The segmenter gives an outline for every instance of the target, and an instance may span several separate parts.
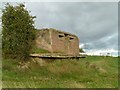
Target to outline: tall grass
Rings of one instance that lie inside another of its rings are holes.
[[[64,59],[66,60],[55,60],[51,62],[49,62],[45,60],[37,59],[31,60],[25,63],[19,63],[14,60],[3,60],[3,87],[8,88],[112,88],[118,87],[118,58],[108,57],[88,57],[86,58],[81,58],[78,60],[70,60]]]

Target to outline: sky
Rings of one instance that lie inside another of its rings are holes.
[[[100,52],[104,51],[103,52],[107,51],[110,52],[115,52],[115,54],[117,54],[118,48],[118,3],[116,2],[25,2],[26,9],[29,10],[31,15],[36,16],[35,22],[35,26],[37,29],[48,28],[54,28],[63,31],[69,32],[74,34],[79,37],[80,41],[80,47],[82,48],[87,52],[96,52],[96,51]]]

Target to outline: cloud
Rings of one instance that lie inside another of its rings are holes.
[[[119,2],[119,0],[89,0],[91,1],[87,0],[73,0],[75,1],[71,0],[11,0],[13,1],[9,0],[5,0],[2,2],[17,2],[15,1],[20,2]]]
[[[78,36],[80,40],[80,45],[84,48],[89,50],[110,49],[112,48],[113,49],[117,50],[118,48],[118,3],[112,2],[58,2],[26,2],[26,8],[30,11],[32,15],[37,17],[35,21],[35,26],[38,30],[39,29],[46,27],[51,28],[55,28],[59,30],[61,30],[72,33]]]
[[[117,49],[118,41],[117,43],[118,34],[117,36],[118,31],[116,30],[118,30],[117,26],[118,24],[117,19],[118,21],[117,4],[118,3],[109,3],[111,2],[103,3],[88,3],[80,2],[78,3],[74,2],[70,3],[72,2],[50,3],[52,2],[48,3],[43,2],[41,3],[26,3],[26,7],[31,11],[31,14],[37,16],[36,23],[35,22],[36,28],[44,28],[42,27],[54,28],[69,32],[77,35],[80,39],[80,45],[81,43],[85,45],[84,47],[88,49],[100,49],[113,48]]]

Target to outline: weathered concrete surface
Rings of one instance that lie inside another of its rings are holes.
[[[64,55],[69,55],[78,56],[79,54],[79,40],[77,36],[69,33],[57,30],[50,28],[48,29],[43,29],[38,31],[36,41],[36,46],[39,48],[47,50],[52,53],[58,53]]]
[[[30,54],[30,57],[37,58],[48,59],[46,58],[51,59],[74,59],[85,58],[87,56],[79,56],[81,55],[77,56],[74,56],[70,55],[72,56],[68,55],[67,56],[65,55],[66,56],[62,55],[48,55],[36,54]]]

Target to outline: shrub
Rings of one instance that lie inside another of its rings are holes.
[[[23,7],[26,7],[22,4],[17,5],[19,6],[13,6],[7,3],[5,9],[3,9],[2,20],[2,51],[3,51],[2,53],[4,58],[11,58],[15,59],[14,58],[18,59],[27,60],[29,57],[30,52],[34,43],[35,35],[35,29],[33,25],[34,23],[33,19],[36,17],[31,16],[28,11]]]

